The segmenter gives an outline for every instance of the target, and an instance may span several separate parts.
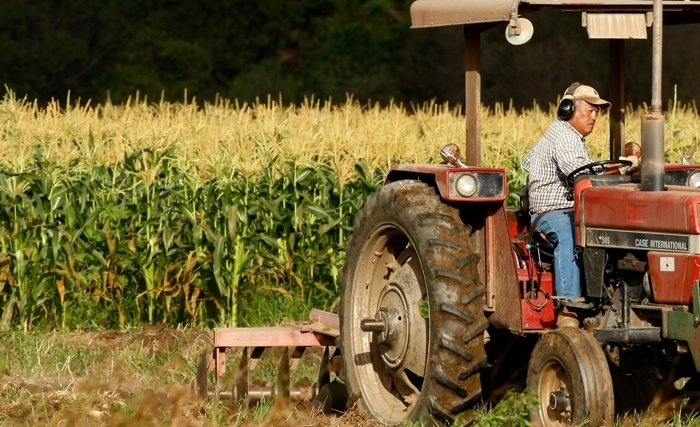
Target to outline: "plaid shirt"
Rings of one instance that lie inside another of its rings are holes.
[[[566,177],[574,170],[593,161],[587,151],[584,139],[568,122],[556,119],[545,132],[543,136],[525,156],[523,162],[523,167],[529,174],[528,184],[529,188],[529,199],[531,212],[538,213],[557,209],[573,208],[573,201],[567,200],[566,196],[570,190],[566,183]]]

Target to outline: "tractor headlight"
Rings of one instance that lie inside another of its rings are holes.
[[[455,184],[455,188],[460,195],[464,197],[470,197],[477,193],[478,185],[477,180],[475,176],[470,174],[462,174],[457,180]]]
[[[700,172],[695,172],[689,175],[687,182],[688,182],[688,186],[694,188],[700,188]]]
[[[445,179],[438,179],[437,186],[442,186],[441,193],[446,200],[455,201],[476,201],[480,202],[499,201],[503,201],[507,194],[507,187],[505,171],[485,168],[472,168],[468,171],[450,168],[444,176]]]

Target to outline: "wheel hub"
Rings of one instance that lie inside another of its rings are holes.
[[[399,286],[391,282],[383,289],[378,302],[379,308],[373,318],[362,319],[360,327],[362,331],[375,333],[382,360],[388,367],[395,368],[401,365],[406,355],[410,341],[409,330],[410,326],[409,317],[409,309],[406,297]]]
[[[560,415],[570,412],[571,409],[570,404],[569,394],[565,388],[560,388],[552,392],[551,392],[549,396],[548,409],[554,413]]]

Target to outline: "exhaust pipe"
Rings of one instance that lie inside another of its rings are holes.
[[[641,177],[641,191],[664,191],[664,163],[665,159],[664,140],[664,128],[665,122],[662,110],[662,101],[661,97],[662,77],[663,7],[662,0],[654,0],[653,11],[652,73],[652,93],[651,112],[641,116],[641,140],[642,144]]]

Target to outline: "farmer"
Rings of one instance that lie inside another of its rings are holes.
[[[575,82],[567,88],[558,106],[557,117],[551,124],[540,139],[524,157],[523,167],[529,174],[528,180],[531,221],[533,229],[545,234],[554,247],[554,268],[555,288],[561,307],[557,320],[557,327],[571,326],[578,327],[578,320],[575,313],[567,307],[586,307],[585,299],[582,298],[580,269],[575,250],[573,200],[566,196],[572,192],[566,181],[566,177],[575,169],[593,162],[587,150],[585,138],[592,132],[598,115],[601,109],[610,107],[611,103],[603,99],[593,87]]]

